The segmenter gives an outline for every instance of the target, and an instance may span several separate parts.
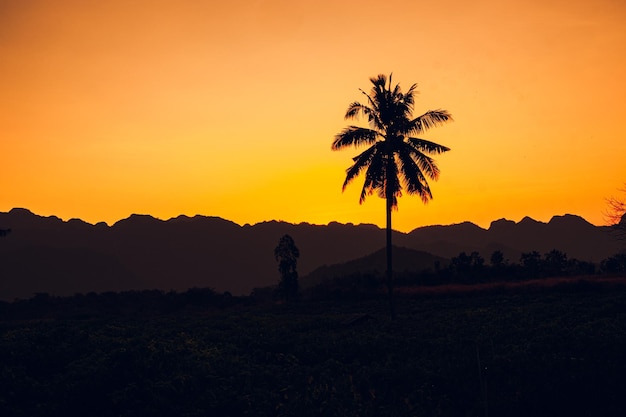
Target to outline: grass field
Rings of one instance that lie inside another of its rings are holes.
[[[626,416],[626,286],[618,281],[600,282],[581,280],[552,285],[427,292],[402,290],[397,300],[398,320],[388,319],[385,299],[376,297],[307,301],[292,305],[258,305],[241,303],[221,308],[196,306],[167,313],[114,313],[75,316],[5,317],[0,321],[0,416],[240,416]]]

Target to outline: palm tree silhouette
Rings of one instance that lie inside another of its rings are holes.
[[[417,84],[413,84],[406,93],[402,92],[399,83],[392,87],[392,74],[388,78],[381,74],[369,79],[373,85],[370,94],[360,90],[367,98],[366,105],[356,101],[349,105],[344,119],[355,119],[361,116],[366,117],[369,123],[369,128],[350,125],[336,135],[332,144],[332,150],[338,150],[352,146],[369,146],[366,150],[353,158],[354,164],[348,168],[342,191],[361,172],[365,171],[365,179],[361,193],[359,203],[363,203],[366,197],[376,192],[379,197],[386,199],[386,248],[387,266],[386,275],[391,317],[395,319],[395,310],[393,298],[392,247],[392,235],[391,212],[398,207],[398,199],[404,189],[410,195],[419,195],[425,204],[433,197],[427,179],[437,180],[440,172],[434,160],[430,155],[443,153],[451,149],[436,143],[415,137],[431,128],[452,120],[451,115],[445,110],[431,110],[413,119],[414,100]]]

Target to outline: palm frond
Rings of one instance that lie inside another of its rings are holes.
[[[415,97],[414,96],[419,93],[417,90],[418,85],[415,83],[411,85],[405,94],[406,96],[410,96],[413,101]]]
[[[384,168],[381,173],[381,178],[380,183],[376,190],[379,197],[385,199],[387,198],[387,193],[389,192],[391,199],[391,204],[392,208],[397,209],[397,198],[402,196],[402,185],[399,177],[398,166],[395,161],[393,154],[391,155],[386,155],[384,159]],[[388,158],[394,158],[390,164]]]
[[[342,188],[344,192],[348,184],[362,172],[362,170],[369,166],[373,156],[376,151],[376,147],[373,146],[367,149],[363,152],[357,156],[353,158],[354,164],[346,170],[346,176]]]
[[[402,151],[409,155],[411,159],[415,162],[423,174],[436,181],[439,177],[440,171],[434,159],[427,155],[421,152],[416,150],[409,144],[405,142],[404,147]]]
[[[336,135],[331,147],[332,150],[338,150],[352,145],[357,146],[375,144],[378,134],[378,133],[374,130],[356,126],[349,126],[343,129],[340,133]]]
[[[409,195],[419,195],[423,202],[426,203],[433,198],[427,179],[424,176],[419,166],[419,162],[416,163],[409,150],[403,149],[398,153],[398,157],[405,187]]]
[[[379,111],[377,102],[373,99],[371,95],[361,89],[359,89],[360,92],[364,95],[365,95],[370,106],[377,112]]]
[[[393,92],[391,92],[391,96],[392,98],[402,100],[403,98],[403,96],[401,88],[399,84],[396,84],[394,87]],[[391,84],[389,87],[390,90],[391,86]]]
[[[409,145],[413,147],[415,151],[421,152],[425,152],[431,154],[440,154],[451,150],[449,148],[434,142],[418,138],[409,137],[405,140]]]
[[[420,133],[424,132],[433,127],[439,126],[449,121],[453,120],[451,115],[445,110],[438,109],[429,111],[418,117],[411,120],[409,127],[409,133]]]
[[[365,200],[367,196],[372,194],[374,189],[375,189],[376,177],[373,175],[374,173],[370,165],[366,172],[364,183],[361,191],[359,200],[359,204],[362,204]]]
[[[366,174],[366,177],[361,191],[359,200],[359,204],[362,204],[365,200],[367,195],[371,195],[373,191],[374,188],[372,184],[373,180],[371,176]]]
[[[423,173],[433,180],[439,180],[440,171],[434,160],[430,157],[421,153],[420,158],[416,158],[416,162],[420,169]]]
[[[371,195],[374,191],[378,190],[383,186],[384,180],[384,156],[381,150],[381,144],[380,142],[373,147],[373,153],[366,172],[364,182],[359,201],[360,205],[363,203],[367,195]]]
[[[370,81],[376,89],[384,90],[387,82],[387,76],[384,74],[378,74],[377,76],[373,77],[370,78]],[[390,75],[389,82],[391,82],[391,77]]]
[[[367,93],[362,90],[360,90],[362,94],[366,96],[369,106],[361,105],[369,110],[360,112],[367,117],[369,125],[375,129],[382,130],[384,127],[380,119],[380,112],[379,103],[374,99]],[[349,118],[348,115],[350,108],[346,114],[345,119]]]
[[[412,118],[418,84],[412,84],[405,93],[399,83],[393,84],[392,79],[393,74],[388,75],[381,74],[370,78],[371,90],[367,92],[360,90],[367,100],[362,102],[355,101],[349,105],[345,115],[346,120],[366,116],[370,128],[349,126],[336,135],[332,147],[333,151],[350,146],[371,145],[368,149],[353,158],[354,164],[347,169],[343,189],[363,172],[365,177],[361,191],[359,202],[363,203],[367,196],[376,192],[380,198],[388,198],[393,208],[397,208],[397,201],[405,188],[409,194],[418,194],[424,203],[428,202],[432,197],[427,178],[437,180],[440,172],[434,159],[430,156],[447,152],[451,148],[413,136],[452,120],[451,115],[445,110],[431,110],[418,117]]]
[[[374,109],[355,101],[349,105],[345,115],[343,119],[354,119],[361,115],[367,116],[372,113],[375,112]]]

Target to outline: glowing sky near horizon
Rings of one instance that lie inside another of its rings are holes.
[[[408,1],[262,0],[203,1],[199,0],[156,1],[0,0],[0,138],[2,147],[0,212],[23,206],[38,214],[112,223],[137,212],[165,219],[181,214],[218,216],[243,224],[275,219],[323,224],[333,221],[384,225],[384,202],[375,196],[358,205],[362,177],[341,193],[345,170],[359,150],[330,151],[331,140],[348,122],[342,119],[349,102],[362,99],[358,88],[369,90],[371,76],[389,72],[404,88],[418,82],[417,114],[442,107],[452,113],[455,121],[422,136],[452,148],[451,152],[437,157],[442,173],[439,181],[431,184],[435,200],[424,206],[418,197],[401,197],[393,228],[404,231],[425,225],[471,221],[485,227],[498,218],[518,220],[527,215],[543,222],[558,214],[573,213],[601,225],[607,199],[626,183],[626,3],[621,0]]]

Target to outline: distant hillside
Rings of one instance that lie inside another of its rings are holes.
[[[429,226],[416,229],[405,235],[400,236],[394,243],[414,249],[423,250],[447,258],[458,255],[460,251],[477,251],[487,258],[496,250],[500,250],[513,262],[518,262],[521,253],[535,250],[542,253],[557,249],[567,253],[568,257],[593,262],[598,262],[624,248],[624,242],[619,242],[609,228],[594,226],[579,216],[569,215],[555,216],[547,223],[539,222],[527,217],[516,223],[510,220],[502,219],[492,222],[488,229],[483,229],[469,222],[447,226]]]
[[[110,226],[103,223],[92,225],[76,219],[65,222],[56,217],[42,217],[23,209],[14,209],[7,213],[0,213],[0,227],[13,229],[11,234],[0,238],[0,299],[28,298],[38,291],[58,295],[71,295],[77,292],[108,291],[154,288],[166,290],[185,290],[191,287],[210,287],[220,292],[229,291],[235,294],[247,294],[255,287],[273,285],[279,278],[273,251],[281,236],[289,232],[302,253],[297,267],[300,274],[306,274],[319,265],[336,263],[362,256],[384,246],[384,231],[373,225],[347,225],[332,223],[326,226],[316,226],[304,223],[297,225],[274,221],[242,226],[220,218],[200,216],[191,217],[181,216],[165,221],[144,215],[133,215]]]
[[[0,229],[11,229],[11,233],[0,237],[0,299],[28,298],[37,292],[47,292],[54,295],[70,295],[79,292],[139,289],[185,290],[191,287],[210,287],[220,292],[229,291],[235,294],[248,294],[253,288],[275,284],[278,279],[277,265],[272,252],[282,235],[291,234],[300,250],[298,273],[303,277],[323,265],[341,264],[373,253],[385,246],[385,231],[375,226],[332,223],[322,226],[303,223],[297,225],[274,221],[242,226],[217,217],[195,216],[181,216],[164,221],[145,215],[133,215],[110,226],[103,223],[92,225],[77,219],[63,221],[56,217],[42,217],[23,209],[14,209],[7,213],[0,213]],[[461,251],[478,251],[486,258],[495,250],[502,250],[511,261],[516,262],[523,251],[537,250],[543,253],[555,248],[566,252],[569,257],[597,262],[617,252],[621,246],[605,227],[595,227],[576,215],[556,216],[548,223],[541,223],[527,218],[518,223],[499,219],[486,230],[470,223],[419,228],[407,234],[394,231],[394,245],[430,253],[445,258],[455,256]],[[403,268],[398,256],[395,269]]]
[[[303,288],[310,287],[325,281],[355,273],[367,274],[372,273],[378,274],[383,277],[386,269],[386,249],[383,248],[375,252],[366,256],[346,262],[332,265],[324,265],[316,269],[309,274],[301,278],[301,284]],[[436,264],[443,268],[447,267],[449,260],[423,251],[419,251],[402,247],[393,246],[393,259],[394,271],[401,272],[421,272],[427,269],[434,270]]]

